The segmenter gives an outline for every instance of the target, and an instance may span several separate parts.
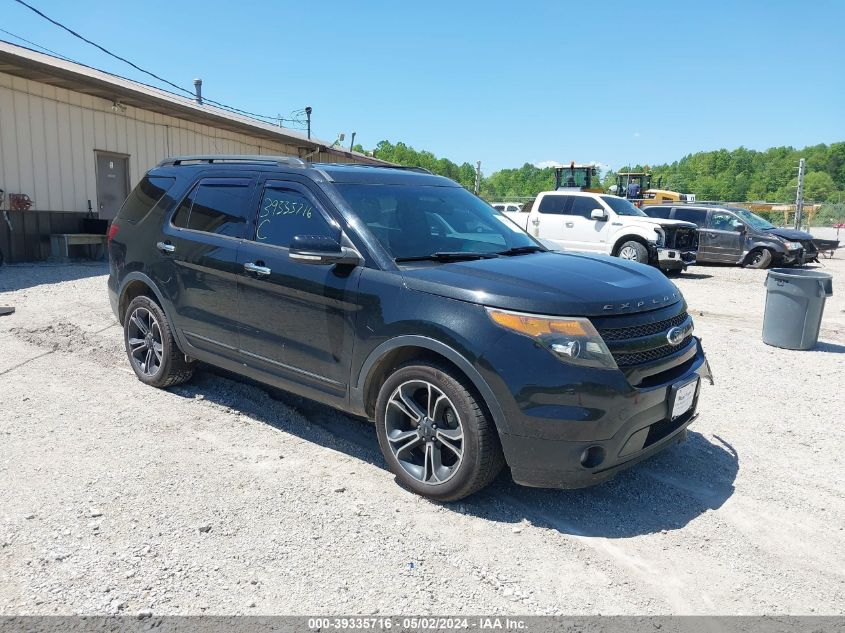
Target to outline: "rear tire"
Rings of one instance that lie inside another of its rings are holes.
[[[753,252],[749,256],[747,266],[754,269],[764,269],[768,268],[772,261],[773,257],[772,251],[764,248]]]
[[[124,338],[126,352],[133,370],[138,378],[144,383],[157,388],[165,388],[185,382],[193,376],[194,364],[186,362],[184,355],[177,345],[165,313],[157,303],[147,296],[137,296],[128,306],[124,320]]]
[[[381,386],[376,403],[376,426],[380,448],[390,469],[405,486],[420,495],[439,501],[454,501],[473,494],[493,481],[505,463],[496,429],[484,405],[462,378],[456,377],[451,370],[436,364],[423,361],[413,361],[394,371]]]
[[[648,263],[648,251],[646,247],[639,242],[631,240],[626,242],[621,245],[617,253],[618,258],[646,264]]]

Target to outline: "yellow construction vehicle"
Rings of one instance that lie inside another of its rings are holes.
[[[652,187],[652,174],[649,170],[640,172],[617,172],[616,177],[616,184],[610,188],[610,193],[627,198],[637,206],[683,201],[688,202],[695,202],[695,194],[685,194],[670,190],[662,189],[662,177],[658,177],[656,187]]]

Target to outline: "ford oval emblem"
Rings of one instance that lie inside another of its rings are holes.
[[[685,329],[678,327],[673,327],[667,332],[666,337],[669,344],[675,346],[679,345],[683,341],[685,337]]]

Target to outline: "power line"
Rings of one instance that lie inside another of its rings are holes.
[[[192,92],[155,74],[140,67],[128,60],[114,53],[81,35],[63,24],[51,18],[36,8],[27,3],[22,0],[14,0],[19,4],[29,9],[46,20],[85,42],[97,48],[108,55],[117,59],[131,66],[137,70],[154,78],[159,81],[188,94],[193,96]]]
[[[31,41],[7,30],[0,28],[0,32],[4,33],[12,37],[37,48],[47,52],[66,61],[73,61],[73,60],[59,53],[48,48]]]
[[[163,78],[158,75],[139,66],[125,58],[116,54],[87,38],[58,21],[48,16],[23,0],[14,0],[19,4],[27,8],[51,23],[112,57],[129,65],[139,71],[171,87],[192,97],[196,96],[192,91]],[[304,125],[303,121],[299,119],[287,119],[276,116],[262,115],[244,110],[210,99],[205,98],[207,102],[230,111],[259,119],[264,119],[268,122],[284,121]],[[54,53],[59,57],[69,61],[73,61],[61,55]],[[29,43],[45,50],[50,50],[30,42]],[[15,37],[24,41],[24,39],[9,33]]]

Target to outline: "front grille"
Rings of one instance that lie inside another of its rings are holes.
[[[675,248],[682,250],[697,250],[698,246],[698,231],[695,229],[678,229],[676,233]]]
[[[623,328],[612,328],[600,330],[600,334],[605,341],[619,341],[646,336],[668,331],[671,328],[679,325],[687,319],[687,312],[685,311],[677,315],[668,319],[658,322]]]
[[[668,248],[674,248],[680,250],[697,250],[698,246],[698,231],[692,228],[676,227],[664,227],[665,237],[665,246]]]
[[[815,257],[818,253],[817,249],[815,245],[812,240],[799,240],[803,247],[805,255],[811,257]]]
[[[629,367],[655,361],[668,356],[685,349],[692,339],[692,335],[688,335],[678,346],[669,344],[643,351],[631,353],[614,353],[613,355],[616,362],[619,367]]]

